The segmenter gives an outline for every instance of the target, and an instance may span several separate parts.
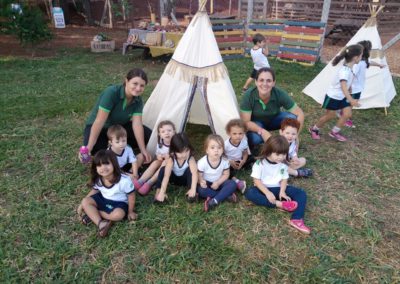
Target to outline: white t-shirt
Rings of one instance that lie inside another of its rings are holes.
[[[217,181],[222,175],[224,170],[226,170],[230,168],[229,161],[223,158],[220,159],[220,162],[216,168],[213,168],[210,164],[208,160],[208,156],[206,155],[200,159],[197,163],[198,171],[202,173],[203,173],[203,177],[205,181],[213,182]]]
[[[297,144],[295,139],[293,142],[289,144],[289,149],[288,153],[289,159],[294,159],[292,158],[297,156]]]
[[[366,61],[362,60],[357,64],[354,64],[353,67],[354,78],[352,84],[352,94],[357,93],[359,93],[363,91],[365,86],[366,73],[367,69],[367,65]]]
[[[288,166],[286,164],[280,163],[273,164],[264,159],[258,160],[254,164],[252,170],[251,177],[258,179],[260,179],[263,184],[267,187],[280,187],[280,182],[285,179],[289,178],[288,170]]]
[[[327,92],[327,95],[331,98],[338,100],[342,100],[346,97],[345,96],[341,88],[341,82],[342,80],[347,81],[347,85],[348,89],[350,88],[353,80],[353,74],[352,69],[345,65],[343,65],[339,70],[335,76],[334,80],[329,88]]]
[[[120,168],[124,167],[127,164],[131,164],[135,162],[137,160],[132,149],[129,145],[127,145],[120,155],[119,155],[114,152],[115,156],[116,155]],[[111,150],[111,147],[109,147],[108,150]]]
[[[157,145],[156,151],[156,155],[162,155],[169,154],[169,149],[170,149],[169,145],[165,145],[162,141],[161,146],[161,148],[159,142]]]
[[[173,166],[172,170],[175,175],[178,176],[182,176],[186,170],[189,166],[188,160],[189,161],[191,157],[184,161],[183,165],[179,165],[179,164],[176,158],[174,156],[173,158]]]
[[[134,186],[129,176],[122,174],[121,177],[120,181],[118,183],[114,184],[109,188],[103,185],[102,184],[101,180],[99,180],[98,184],[94,184],[93,188],[100,191],[103,197],[110,200],[128,203],[128,196],[126,196],[134,191],[135,191]]]
[[[231,143],[230,139],[229,137],[226,141],[225,139],[224,145],[225,153],[228,159],[233,161],[242,160],[243,152],[244,150],[245,152],[248,148],[248,142],[246,138],[243,138],[238,145],[235,145]]]
[[[253,49],[253,47],[250,51],[251,56],[254,64],[254,69],[257,70],[258,70],[265,67],[270,67],[270,65],[267,58],[263,53],[264,48],[260,48],[256,50]]]

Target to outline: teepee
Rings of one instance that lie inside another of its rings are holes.
[[[365,88],[361,95],[359,109],[363,109],[384,107],[385,108],[390,106],[390,103],[395,96],[396,92],[390,71],[386,59],[379,34],[377,28],[377,23],[376,16],[383,7],[381,6],[378,10],[370,6],[371,16],[346,45],[347,46],[352,45],[364,40],[369,40],[372,44],[372,48],[369,60],[385,65],[386,67],[382,68],[370,66],[367,70],[366,75],[366,83]],[[330,61],[322,71],[304,88],[303,93],[311,97],[319,103],[322,104],[326,93],[339,68],[343,65],[343,61],[334,67]]]
[[[153,129],[147,148],[149,152],[154,153],[157,141],[157,124],[163,120],[170,120],[175,124],[177,132],[183,131],[187,121],[196,124],[210,125],[211,131],[226,138],[225,125],[231,119],[239,117],[236,97],[226,67],[223,62],[212,28],[209,18],[205,9],[206,0],[201,0],[199,4],[199,10],[194,17],[179,42],[171,59],[144,107],[143,114],[143,124]]]

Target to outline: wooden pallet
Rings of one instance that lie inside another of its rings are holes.
[[[225,59],[237,58],[244,57],[245,47],[245,26],[243,20],[235,20],[226,19],[222,20],[211,20],[212,26],[217,43],[222,57]]]
[[[287,61],[296,62],[306,65],[314,65],[319,59],[321,46],[323,41],[325,24],[318,22],[285,21],[277,56],[280,59]]]
[[[272,56],[277,56],[278,52],[284,27],[284,20],[254,20],[249,23],[247,31],[246,44],[246,48],[247,46],[246,52],[249,53],[254,44],[252,41],[253,36],[258,33],[266,36],[269,53]]]

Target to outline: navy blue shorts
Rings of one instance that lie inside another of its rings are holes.
[[[323,103],[322,108],[329,110],[340,110],[350,106],[350,105],[346,98],[345,98],[341,100],[337,100],[332,98],[327,95],[326,95]]]
[[[352,98],[356,100],[359,100],[361,95],[361,92],[359,92],[357,93],[351,94]]]
[[[119,208],[123,209],[126,215],[128,211],[128,204],[124,202],[109,200],[103,197],[100,191],[97,193],[91,196],[93,198],[97,205],[97,209],[100,211],[104,211],[108,214],[110,214],[114,209]]]
[[[258,71],[255,69],[254,68],[250,76],[251,78],[256,79],[256,76]]]

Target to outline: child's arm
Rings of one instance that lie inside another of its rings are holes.
[[[131,171],[132,171],[131,177],[132,179],[140,177],[138,175],[138,165],[136,161],[132,163]]]
[[[235,169],[240,169],[238,168],[239,166],[236,162],[235,160],[229,160],[229,163],[231,167]]]
[[[128,220],[132,221],[137,219],[137,215],[135,211],[135,205],[136,195],[134,191],[132,193],[128,194]]]
[[[189,161],[189,166],[192,176],[192,181],[191,186],[189,190],[186,194],[189,197],[195,197],[196,193],[196,189],[198,181],[198,174],[197,165],[195,160],[194,157],[191,157]]]
[[[262,182],[260,179],[253,178],[254,183],[257,188],[264,194],[270,203],[275,204],[276,204],[276,199],[273,193],[270,191],[268,189]]]
[[[370,66],[373,66],[378,67],[382,69],[382,68],[386,67],[386,65],[378,63],[373,61],[369,61]]]
[[[198,181],[201,187],[203,188],[207,188],[207,184],[205,180],[204,181],[203,173],[199,171],[198,172]]]
[[[159,201],[164,201],[166,192],[172,170],[173,164],[173,159],[171,158],[169,159],[168,159],[165,166],[164,175],[162,182],[161,187],[156,198]]]
[[[239,165],[238,168],[239,169],[241,169],[246,162],[248,158],[248,151],[247,149],[243,151],[242,154],[242,160],[241,160]]]
[[[360,104],[356,101],[358,100],[354,100],[349,92],[347,84],[347,81],[343,80],[341,80],[340,83],[342,91],[345,96],[347,100],[353,107],[356,106],[360,106]]]
[[[215,190],[217,190],[222,183],[223,183],[229,178],[230,172],[229,168],[227,169],[225,169],[222,174],[220,178],[216,181],[212,183],[211,188]]]
[[[291,201],[291,198],[290,197],[286,195],[286,190],[288,181],[287,179],[283,179],[282,181],[281,179],[280,185],[280,189],[279,198],[280,200],[284,199],[288,201]]]
[[[266,44],[262,51],[265,56],[268,56],[269,52],[268,47]]]

